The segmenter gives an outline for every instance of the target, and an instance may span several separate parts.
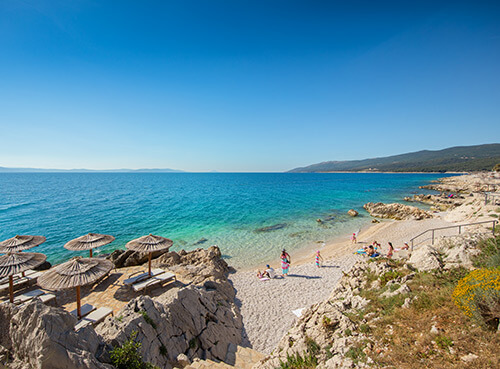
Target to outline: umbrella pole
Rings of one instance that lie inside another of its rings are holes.
[[[78,319],[81,319],[81,310],[80,293],[80,286],[77,286],[76,288],[77,306],[77,311]]]
[[[14,303],[13,284],[13,277],[11,274],[9,277],[9,292],[10,302],[13,303]]]
[[[148,257],[149,267],[149,277],[151,277],[151,264],[152,256],[152,252],[150,252]]]
[[[94,257],[93,256],[93,251],[94,250],[90,249],[90,258]]]

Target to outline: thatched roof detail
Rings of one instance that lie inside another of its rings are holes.
[[[1,242],[0,243],[0,253],[17,252],[21,251],[26,250],[39,245],[45,242],[46,238],[43,236],[21,235],[16,235],[16,236]]]
[[[62,264],[55,266],[38,278],[38,285],[43,288],[51,290],[56,290],[76,287],[91,284],[109,272],[113,267],[113,263],[107,259],[93,258],[86,258],[76,257]]]
[[[35,267],[36,267],[46,261],[46,257],[44,254],[38,253],[8,253],[4,255],[0,256],[0,278],[3,277],[13,275]]]
[[[109,235],[90,233],[72,240],[65,244],[64,247],[69,250],[78,251],[88,250],[103,246],[108,244],[114,241],[116,237]]]
[[[125,246],[126,248],[134,251],[145,252],[152,252],[167,249],[173,245],[173,241],[169,239],[163,237],[149,234],[149,235],[140,237],[127,243]]]

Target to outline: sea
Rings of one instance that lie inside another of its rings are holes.
[[[147,234],[160,235],[174,240],[173,251],[188,250],[218,245],[228,263],[238,269],[276,261],[282,248],[292,252],[307,248],[320,247],[326,242],[348,236],[370,223],[371,218],[362,208],[366,202],[403,202],[403,198],[414,193],[425,193],[419,186],[446,175],[441,174],[335,173],[1,173],[0,178],[0,241],[19,234],[42,235],[47,238],[47,242],[29,251],[45,253],[50,263],[59,263],[79,255],[86,256],[88,252],[71,252],[62,246],[70,240],[90,232],[114,235],[116,239],[112,244],[94,250],[94,254],[104,254],[123,247],[128,241]],[[360,212],[356,218],[346,215],[349,208]]]

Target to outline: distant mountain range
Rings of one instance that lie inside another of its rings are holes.
[[[500,143],[482,145],[453,147],[435,151],[427,150],[386,157],[347,161],[329,161],[293,169],[288,172],[295,173],[322,172],[335,172],[339,171],[356,172],[364,171],[383,172],[445,172],[449,171],[453,172],[472,171],[491,170],[496,164],[500,163]]]
[[[0,167],[0,173],[40,172],[58,172],[65,173],[69,172],[82,173],[102,172],[113,173],[180,173],[184,171],[165,168],[165,169],[157,168],[159,169],[117,169],[103,170],[81,169],[51,169],[29,168],[14,168]]]

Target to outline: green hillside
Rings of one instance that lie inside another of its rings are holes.
[[[500,144],[487,144],[483,145],[454,147],[435,151],[426,150],[387,157],[348,161],[329,161],[290,170],[289,172],[299,173],[316,172],[357,171],[422,172],[470,171],[491,170],[496,164],[500,163]]]

